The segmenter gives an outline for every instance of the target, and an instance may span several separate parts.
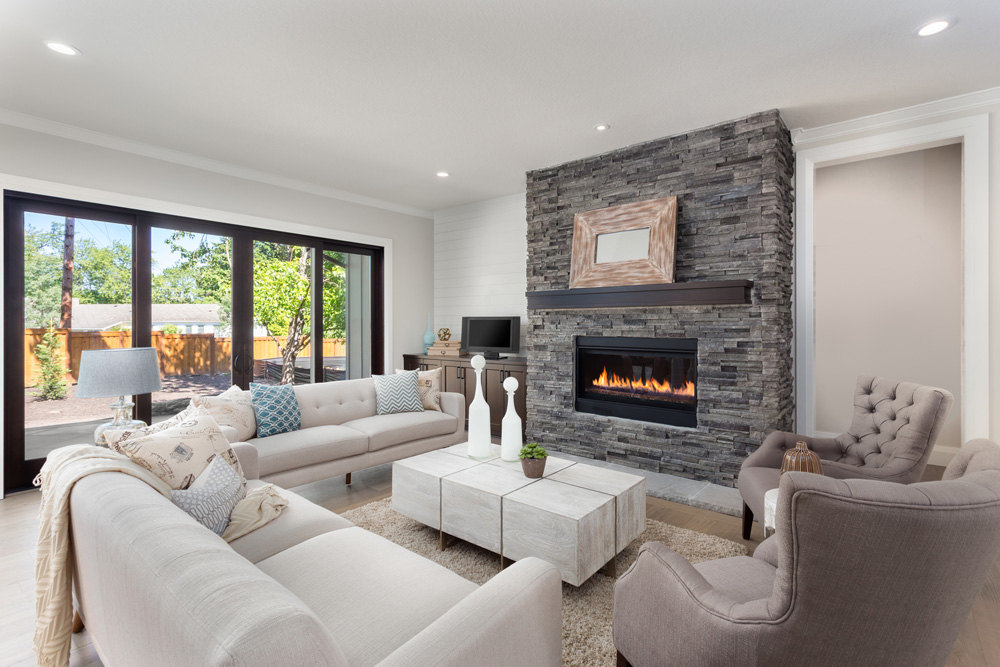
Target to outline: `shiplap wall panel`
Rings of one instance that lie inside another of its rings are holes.
[[[522,345],[527,315],[526,289],[527,231],[524,193],[435,212],[434,217],[434,328],[449,327],[457,339],[460,334],[462,316],[520,316],[522,320]]]

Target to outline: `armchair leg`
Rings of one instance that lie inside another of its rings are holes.
[[[74,615],[71,632],[74,634],[81,632],[84,628],[84,624],[83,620],[78,611],[74,610]]]
[[[345,484],[347,485],[351,485],[352,481],[351,474],[350,472],[346,474],[346,479]]]
[[[746,503],[743,503],[742,530],[742,535],[743,539],[748,540],[750,539],[753,521],[753,513]]]
[[[616,667],[631,667],[631,665],[623,655],[619,652],[617,652]]]

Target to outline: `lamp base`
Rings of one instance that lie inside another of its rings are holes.
[[[97,446],[108,447],[108,443],[105,433],[106,431],[129,430],[133,430],[147,426],[146,422],[139,420],[132,420],[131,414],[134,403],[130,401],[125,401],[124,396],[120,396],[118,401],[110,405],[113,413],[113,421],[99,425],[94,432],[94,441]]]

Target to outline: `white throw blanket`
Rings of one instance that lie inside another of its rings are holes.
[[[71,492],[76,482],[87,475],[102,472],[119,472],[133,476],[145,482],[169,499],[171,489],[163,480],[125,456],[103,447],[76,445],[61,448],[50,453],[34,484],[41,487],[40,524],[36,558],[36,621],[34,644],[38,665],[45,667],[64,667],[69,664],[73,613],[72,596],[72,570],[69,519],[69,503]],[[223,536],[228,541],[247,534],[278,516],[287,503],[274,486],[268,484],[251,491],[233,510],[231,521]]]

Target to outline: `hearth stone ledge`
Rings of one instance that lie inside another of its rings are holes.
[[[672,195],[678,195],[677,280],[753,280],[750,303],[730,305],[575,308],[529,308],[525,349],[528,361],[527,438],[580,457],[732,487],[744,458],[773,430],[792,429],[791,294],[791,173],[793,160],[789,135],[776,110],[528,174],[528,291],[567,289],[575,212]],[[685,428],[575,412],[573,368],[576,336],[698,338],[698,427]]]

